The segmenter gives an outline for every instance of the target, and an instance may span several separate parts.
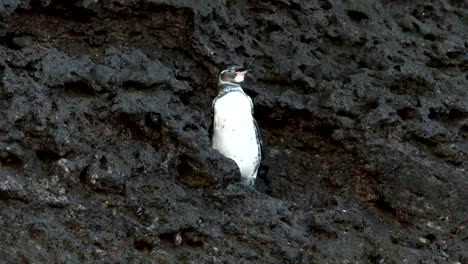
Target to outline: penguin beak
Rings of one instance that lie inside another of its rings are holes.
[[[243,70],[239,71],[236,71],[236,76],[245,76],[247,72],[247,70]]]

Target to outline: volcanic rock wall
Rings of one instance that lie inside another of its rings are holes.
[[[0,5],[0,253],[3,263],[468,263],[468,139],[468,2],[443,0],[419,1],[330,1],[273,0],[269,1],[97,0],[65,1],[43,0],[4,0]],[[211,149],[208,131],[218,71],[230,63],[243,64],[250,70],[244,88],[253,99],[264,142],[265,158],[254,190],[236,183],[240,175],[235,163]]]

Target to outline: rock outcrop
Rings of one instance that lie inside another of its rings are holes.
[[[0,254],[6,263],[468,263],[468,160],[468,2],[445,0],[417,1],[384,1],[278,0],[272,1],[94,0],[65,1],[45,0],[7,0],[0,5],[0,236]],[[211,102],[216,94],[217,73],[228,63],[244,64],[250,71],[244,87],[254,101],[257,119],[263,135],[265,158],[254,190],[238,184],[239,172],[235,164],[211,148],[208,132],[211,116]]]

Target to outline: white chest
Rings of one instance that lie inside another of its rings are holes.
[[[252,105],[251,100],[248,96],[241,92],[230,92],[215,101],[214,110],[213,137],[212,142],[214,148],[227,157],[233,159],[238,165],[244,181],[251,181],[255,178],[260,160],[260,151],[258,133],[252,114]]]

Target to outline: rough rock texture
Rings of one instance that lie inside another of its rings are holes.
[[[3,0],[0,6],[0,254],[4,263],[457,263],[468,263],[468,51],[468,1],[441,0],[419,1],[331,1],[273,0],[269,1],[97,0],[65,1],[43,0]],[[244,89],[252,96],[264,140],[265,159],[254,190],[238,184],[239,173],[235,163],[211,149],[207,130],[211,119],[211,101],[216,94],[216,74],[226,63],[242,63],[251,70]]]

